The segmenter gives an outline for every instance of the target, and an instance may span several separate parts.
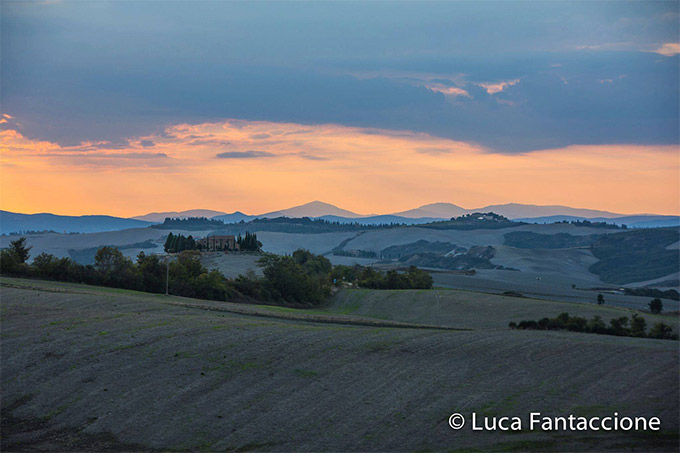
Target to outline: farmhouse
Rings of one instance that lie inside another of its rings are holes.
[[[239,250],[239,246],[236,241],[235,236],[231,235],[212,235],[198,240],[197,243],[202,250],[213,251],[230,251]]]

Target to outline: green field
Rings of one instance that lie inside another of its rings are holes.
[[[621,314],[618,308],[551,302],[456,291],[379,291],[349,290],[336,294],[328,307],[313,312],[273,307],[231,304],[76,285],[2,278],[0,334],[2,339],[2,451],[111,450],[362,451],[579,450],[604,451],[639,450],[678,451],[678,342],[561,332],[507,330],[507,320],[552,316],[564,310],[575,315],[599,314],[604,318]],[[662,430],[656,433],[482,432],[449,429],[446,418],[453,412],[525,417],[531,410],[554,415],[610,415],[615,411],[630,416],[656,416],[662,419]],[[429,323],[447,328],[428,328]]]

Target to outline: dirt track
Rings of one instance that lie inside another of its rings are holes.
[[[678,359],[676,342],[567,333],[494,330],[455,331],[318,323],[215,311],[167,303],[185,303],[184,299],[71,285],[48,287],[51,291],[2,287],[2,383],[3,425],[2,450],[129,449],[324,451],[351,450],[452,450],[466,448],[596,450],[638,447],[668,451],[678,448]],[[662,417],[663,433],[652,436],[627,434],[605,435],[528,432],[513,434],[450,430],[445,420],[453,411],[522,416],[533,410],[562,416],[571,413],[589,415],[619,413]]]

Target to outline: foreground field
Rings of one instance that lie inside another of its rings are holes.
[[[202,301],[83,286],[2,279],[2,450],[220,450],[387,451],[491,449],[496,450],[608,450],[636,449],[671,451],[678,449],[678,342],[557,332],[508,331],[485,310],[476,315],[470,305],[448,303],[449,326],[476,329],[461,331],[397,325],[374,317],[429,324],[426,314],[386,315],[372,311],[381,305],[369,292],[351,291],[340,295],[327,310],[305,312]],[[472,413],[525,417],[531,410],[553,415],[610,415],[615,411],[630,416],[658,416],[662,421],[661,433],[479,432],[450,429],[446,421],[451,412]],[[424,304],[416,292],[386,292],[387,300],[414,300],[417,306]],[[500,307],[501,302],[478,297],[477,307]],[[517,307],[535,302],[512,298]]]

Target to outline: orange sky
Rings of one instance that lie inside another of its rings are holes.
[[[577,146],[518,154],[494,154],[472,144],[412,132],[354,128],[335,125],[310,125],[232,120],[223,122],[194,125],[181,124],[168,127],[163,135],[133,138],[125,149],[116,149],[107,143],[83,143],[72,148],[28,139],[15,130],[0,131],[0,202],[3,210],[26,213],[49,212],[66,215],[103,214],[128,217],[154,211],[175,211],[198,208],[259,214],[319,199],[359,213],[390,213],[433,202],[450,202],[468,208],[500,203],[558,204],[628,213],[680,214],[680,160],[677,146],[644,146],[622,145]]]

